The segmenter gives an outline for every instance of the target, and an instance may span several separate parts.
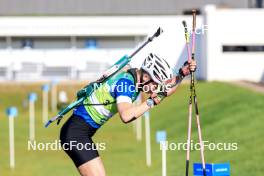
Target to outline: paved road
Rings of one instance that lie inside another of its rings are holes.
[[[237,81],[235,82],[231,82],[232,84],[247,88],[252,90],[258,92],[264,93],[264,83],[258,83],[246,81]]]

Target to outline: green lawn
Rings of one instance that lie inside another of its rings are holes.
[[[201,117],[201,122],[203,134],[203,139],[212,142],[238,143],[238,151],[205,151],[205,158],[207,162],[231,162],[231,171],[233,176],[262,176],[264,172],[263,156],[264,156],[263,126],[264,122],[264,95],[249,90],[224,83],[215,82],[211,83],[206,83],[202,82],[197,85],[197,91]],[[161,176],[161,152],[158,145],[155,141],[155,132],[158,130],[166,130],[168,134],[168,141],[176,143],[185,141],[187,137],[187,124],[188,102],[189,90],[187,85],[181,85],[176,94],[166,99],[162,104],[151,111],[152,165],[150,168],[146,167],[145,160],[145,145],[144,140],[140,142],[136,141],[132,125],[124,125],[117,116],[112,119],[97,132],[94,139],[97,142],[106,142],[106,150],[101,152],[108,176],[133,176],[137,175],[148,176]],[[29,91],[37,91],[40,97],[40,85],[29,85],[25,84],[21,86],[0,84],[0,89],[0,144],[1,148],[0,153],[0,176],[47,176],[78,175],[77,171],[69,158],[65,155],[63,151],[27,151],[28,133],[28,109],[22,107],[22,102],[26,98]],[[10,171],[9,164],[8,121],[5,112],[5,108],[11,105],[19,107],[19,116],[15,121],[16,168]],[[37,142],[51,142],[58,138],[60,127],[53,125],[47,129],[43,128],[41,117],[41,99],[37,101],[36,124],[36,138]],[[185,171],[185,151],[179,150],[167,152],[168,172],[167,176],[183,176]],[[60,89],[65,89],[72,95],[81,86],[60,86]],[[191,151],[191,162],[200,162],[199,151]],[[194,119],[193,124],[193,133],[194,141],[197,142],[196,124]]]

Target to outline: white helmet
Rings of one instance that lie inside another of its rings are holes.
[[[141,68],[149,74],[155,83],[161,84],[170,79],[173,77],[173,72],[171,68],[167,62],[167,61],[163,59],[152,53],[150,53],[145,59]]]

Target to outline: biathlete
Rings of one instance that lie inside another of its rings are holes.
[[[160,85],[171,84],[175,84],[179,82],[178,78],[182,78],[190,74],[191,71],[195,71],[196,67],[196,62],[185,63],[179,70],[179,75],[175,76],[173,74],[173,70],[165,60],[151,53],[145,59],[140,69],[134,68],[119,72],[97,88],[92,94],[92,95],[86,98],[81,105],[75,108],[72,115],[61,128],[60,139],[64,150],[72,160],[82,176],[106,176],[104,166],[96,148],[87,149],[87,147],[77,147],[77,145],[71,146],[66,150],[64,146],[69,146],[73,141],[84,146],[91,146],[94,144],[92,138],[96,131],[108,120],[118,112],[123,123],[128,123],[134,121],[144,113],[156,105],[160,104],[164,97],[171,95],[176,91],[176,86],[162,91],[162,97],[157,90]],[[137,97],[141,91],[150,95],[148,99],[139,105],[135,106],[131,103],[137,99]]]

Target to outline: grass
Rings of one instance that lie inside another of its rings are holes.
[[[226,162],[230,162],[231,166],[231,175],[247,176],[250,175],[259,176],[263,175],[264,169],[262,162],[264,154],[263,127],[264,115],[264,95],[249,90],[224,83],[215,82],[209,83],[200,82],[197,86],[198,99],[200,108],[202,130],[204,140],[212,142],[238,143],[238,150],[234,151],[211,151],[206,148],[205,155],[206,161],[211,163]],[[28,132],[28,108],[23,108],[22,104],[30,91],[34,91],[38,93],[39,99],[37,103],[36,118],[36,142],[52,142],[58,138],[60,128],[54,125],[44,130],[41,118],[41,98],[40,85],[36,84],[31,85],[27,84],[22,84],[18,85],[10,84],[6,85],[2,84],[0,87],[0,136],[1,143],[0,158],[0,175],[7,176],[31,176],[35,175],[40,176],[79,175],[69,158],[61,151],[27,151]],[[132,176],[136,175],[153,176],[157,176],[161,175],[161,152],[158,145],[155,141],[155,132],[158,130],[167,130],[168,143],[174,143],[185,142],[187,135],[188,94],[189,95],[188,85],[182,85],[173,96],[168,98],[160,105],[151,111],[151,132],[152,154],[152,166],[148,168],[145,163],[145,144],[144,140],[140,142],[136,141],[132,125],[123,125],[117,115],[114,117],[97,132],[94,138],[95,142],[102,142],[106,143],[106,151],[100,151],[108,176]],[[6,118],[5,109],[11,105],[17,106],[19,111],[19,117],[15,119],[15,137],[16,167],[13,171],[9,167],[8,119]],[[170,150],[167,152],[168,176],[180,176],[184,175],[185,167],[185,151],[181,150]],[[58,88],[68,91],[73,100],[74,92],[82,85],[63,85]],[[199,151],[191,151],[191,162],[200,162]],[[193,136],[194,142],[197,142],[197,132],[195,122],[193,120]]]

